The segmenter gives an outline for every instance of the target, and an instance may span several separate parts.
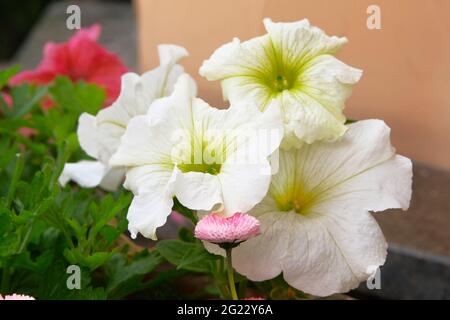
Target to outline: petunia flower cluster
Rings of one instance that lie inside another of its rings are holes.
[[[156,230],[164,224],[173,207],[175,198],[188,209],[197,210],[200,216],[212,211],[217,212],[200,220],[195,233],[201,239],[216,243],[237,241],[240,245],[233,249],[233,267],[252,281],[264,281],[282,274],[287,283],[300,290],[319,296],[348,291],[373,275],[374,271],[386,261],[387,245],[383,235],[371,213],[393,208],[407,209],[411,198],[412,165],[410,160],[397,154],[390,144],[390,128],[381,120],[362,120],[348,125],[344,113],[345,103],[363,72],[337,59],[334,55],[348,39],[328,35],[305,20],[286,23],[277,23],[264,19],[267,34],[242,42],[237,38],[217,49],[201,66],[199,73],[208,79],[220,81],[225,99],[231,104],[224,111],[216,108],[196,96],[196,82],[176,63],[188,54],[184,48],[173,45],[159,46],[160,66],[139,76],[131,73],[123,75],[120,95],[116,101],[96,115],[84,114],[79,118],[78,135],[81,147],[94,159],[67,164],[60,178],[62,185],[72,180],[85,187],[100,186],[108,190],[116,190],[121,184],[135,195],[127,213],[129,231],[134,239],[139,233],[156,241]],[[224,255],[224,249],[205,241],[207,251]],[[238,234],[246,234],[245,239],[240,239]]]

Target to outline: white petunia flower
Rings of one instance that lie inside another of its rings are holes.
[[[117,152],[110,160],[112,166],[126,166],[126,180],[124,186],[135,194],[128,212],[129,230],[134,238],[139,232],[146,237],[156,239],[155,230],[164,224],[172,208],[174,195],[185,206],[194,210],[209,210],[224,205],[223,215],[229,215],[239,211],[248,211],[266,195],[271,179],[271,167],[267,158],[279,147],[283,134],[283,129],[281,115],[275,105],[270,111],[263,113],[254,107],[221,110],[211,107],[204,101],[195,97],[189,78],[181,75],[171,96],[156,100],[151,106],[147,115],[133,118],[130,122]]]
[[[116,190],[123,180],[124,168],[111,168],[108,162],[116,150],[130,120],[136,116],[146,114],[149,107],[154,100],[169,95],[173,90],[174,85],[179,76],[184,73],[183,67],[177,64],[178,60],[188,55],[187,51],[182,47],[174,45],[159,45],[158,50],[160,61],[160,66],[145,73],[140,76],[134,73],[128,73],[122,76],[121,92],[118,98],[111,106],[99,111],[96,117],[85,112],[80,116],[77,131],[80,144],[83,150],[97,161],[84,160],[76,163],[67,163],[59,179],[60,184],[65,185],[68,181],[73,180],[83,187],[95,187],[99,185],[106,190]]]
[[[280,153],[280,170],[273,178],[269,191],[264,200],[250,211],[261,223],[261,235],[242,244],[233,250],[233,265],[237,271],[256,281],[271,279],[282,273],[286,282],[298,289],[317,296],[326,296],[339,292],[346,292],[368,278],[385,262],[387,245],[381,230],[369,211],[381,211],[391,208],[407,209],[411,198],[412,165],[410,160],[396,154],[390,143],[390,130],[383,121],[368,120],[350,124],[347,132],[339,142],[320,142]],[[205,244],[211,252],[223,254],[214,246]]]
[[[274,23],[268,18],[263,21],[268,34],[241,43],[237,38],[217,49],[209,59],[205,61],[198,72],[209,80],[221,80],[224,98],[233,103],[239,101],[255,101],[261,110],[265,110],[273,99],[278,100],[284,114],[285,138],[282,144],[283,148],[300,147],[302,142],[311,143],[317,140],[335,140],[346,132],[345,117],[342,111],[354,85],[360,79],[362,71],[348,66],[333,56],[343,44],[347,43],[347,38],[330,37],[317,27],[310,26],[308,19],[290,23]]]

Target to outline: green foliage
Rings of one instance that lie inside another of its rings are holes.
[[[142,281],[145,276],[154,270],[158,266],[165,260],[155,251],[144,250],[137,254],[136,254],[131,262],[127,263],[126,258],[121,254],[115,254],[109,261],[106,269],[109,279],[106,289],[110,298],[121,298],[133,292],[139,291],[149,287],[149,283],[145,283]]]
[[[96,113],[103,105],[105,94],[103,90],[93,85],[81,82],[73,83],[67,78],[58,78],[47,86],[34,86],[26,84],[13,87],[6,86],[8,79],[16,73],[19,68],[13,67],[0,73],[0,86],[12,99],[11,107],[1,98],[0,125],[0,232],[0,293],[5,294],[16,292],[32,295],[39,299],[94,299],[121,298],[153,285],[146,283],[146,276],[165,260],[155,251],[144,250],[138,254],[128,254],[129,246],[121,241],[127,228],[126,212],[132,196],[123,190],[112,194],[105,194],[102,190],[83,189],[73,185],[62,188],[57,181],[65,163],[86,157],[79,147],[76,134],[77,121],[82,112]],[[66,283],[68,275],[66,271],[69,264],[81,267],[81,289],[69,290]],[[52,108],[45,110],[41,105],[50,101]],[[24,134],[23,127],[35,130],[30,134]]]
[[[185,242],[181,240],[177,240],[163,240],[159,241],[156,247],[157,250],[162,256],[179,269],[184,269],[190,271],[196,272],[211,273],[215,266],[215,262],[218,258],[218,256],[208,253],[205,249],[202,243],[198,241],[194,242]]]

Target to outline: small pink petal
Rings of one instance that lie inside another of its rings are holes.
[[[74,37],[79,38],[87,38],[91,40],[92,41],[97,41],[101,33],[101,25],[97,23],[95,23],[89,27],[78,30]]]
[[[13,295],[5,295],[3,298],[0,294],[0,300],[35,300],[35,298],[27,295],[15,294],[11,294]]]
[[[238,243],[260,234],[260,222],[254,217],[244,213],[236,213],[232,216],[227,218],[222,217],[213,213],[203,217],[197,224],[195,228],[195,235],[198,239],[214,243]]]

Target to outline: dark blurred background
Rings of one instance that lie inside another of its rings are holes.
[[[8,0],[1,0],[0,5],[0,63],[5,62],[13,58],[24,41],[29,34],[33,27],[39,20],[45,12],[45,11],[53,2],[60,2],[63,0],[26,0],[22,1]],[[86,0],[82,1],[77,1],[77,3],[88,2],[114,2],[131,3],[131,0],[110,0],[106,1],[98,0]],[[35,54],[41,54],[40,52]]]
[[[40,0],[20,1],[4,0],[0,2],[0,61],[5,61],[11,59],[20,45],[22,43],[33,26],[39,19],[42,14],[49,3],[57,1],[58,0]]]

